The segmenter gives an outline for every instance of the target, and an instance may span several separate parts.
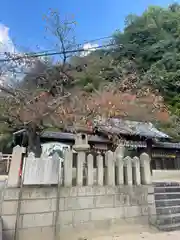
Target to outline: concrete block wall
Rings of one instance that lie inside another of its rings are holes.
[[[128,186],[106,187],[107,186],[98,187],[92,186],[94,187],[83,187],[61,188],[59,198],[58,231],[62,239],[65,239],[69,237],[76,240],[74,232],[78,232],[83,229],[90,232],[94,229],[100,228],[105,229],[120,220],[127,219],[133,219],[139,222],[142,218],[148,222],[149,214],[154,214],[154,201],[153,188],[150,186]],[[20,206],[19,228],[18,230],[19,240],[40,239],[46,240],[53,239],[55,226],[57,199],[57,187],[50,187],[32,188],[23,188],[22,196]],[[20,188],[6,188],[3,193],[1,207],[1,213],[3,225],[3,240],[12,240],[15,232],[16,220]]]

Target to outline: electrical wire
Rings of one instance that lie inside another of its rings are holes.
[[[104,45],[93,47],[86,49],[82,48],[71,50],[57,52],[47,53],[44,52],[44,53],[27,54],[24,54],[24,56],[19,56],[10,58],[0,59],[0,63],[6,62],[15,61],[23,59],[39,57],[52,56],[57,55],[70,54],[83,52],[87,52],[93,50],[101,49],[114,46],[118,46],[120,44],[106,44],[108,45]]]
[[[79,47],[89,43],[91,43],[102,40],[108,39],[112,39],[112,36],[105,36],[107,37],[102,37],[94,39],[88,41],[88,40],[81,43],[73,44],[72,47]],[[56,50],[54,49],[52,49],[50,50],[39,51],[34,54],[38,54],[45,53],[43,54],[53,52]],[[24,53],[25,55],[29,54],[33,54],[33,51],[32,53],[28,52],[30,53]],[[0,56],[3,56],[4,54],[5,53],[0,53]]]

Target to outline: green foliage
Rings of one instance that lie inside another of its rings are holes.
[[[155,6],[150,7],[140,16],[131,14],[125,18],[125,27],[123,31],[116,31],[113,35],[113,42],[118,46],[115,50],[110,48],[106,49],[97,50],[86,56],[72,56],[70,59],[69,57],[65,67],[67,74],[74,80],[66,85],[70,88],[77,87],[83,89],[89,93],[111,82],[115,83],[126,80],[124,84],[130,83],[137,79],[140,86],[146,85],[150,85],[159,90],[164,97],[169,108],[176,120],[172,119],[176,124],[176,137],[180,137],[180,130],[178,130],[180,111],[180,23],[180,6],[177,2],[166,8]],[[43,63],[39,60],[34,67],[24,78],[20,87],[27,89],[32,89],[33,94],[40,91],[49,89],[52,85],[58,81],[63,81],[60,68],[60,64],[48,60]],[[171,132],[172,125],[161,126],[164,129]],[[2,105],[1,113],[3,109],[3,103]]]
[[[141,74],[141,84],[149,84],[160,90],[164,97],[172,113],[179,117],[180,117],[180,38],[179,40],[180,32],[180,6],[177,2],[166,8],[153,6],[148,8],[141,16],[137,16],[131,15],[126,18],[125,24],[125,28],[123,32],[116,32],[114,35],[114,42],[121,45],[121,46],[117,48],[116,55],[116,59],[120,64],[123,59],[133,60],[136,64]]]
[[[4,134],[0,136],[0,152],[7,153],[11,153],[12,148],[13,144],[13,138],[11,134]]]

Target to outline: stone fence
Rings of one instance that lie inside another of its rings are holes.
[[[142,153],[139,158],[137,157],[132,158],[128,156],[124,158],[123,153],[124,149],[120,145],[115,152],[107,151],[103,156],[99,153],[95,154],[90,152],[85,151],[85,149],[77,150],[75,154],[72,150],[66,150],[65,152],[63,162],[56,152],[52,157],[45,156],[41,156],[41,158],[35,158],[34,154],[30,153],[23,161],[23,168],[21,180],[23,185],[52,185],[57,184],[65,186],[63,187],[80,186],[91,186],[96,185],[101,186],[105,185],[109,186],[122,185],[146,185],[151,184],[150,159],[146,153]],[[19,171],[21,164],[23,148],[16,146],[13,151],[12,157],[12,161],[8,178],[8,186],[13,187],[18,187],[20,183]]]
[[[40,240],[38,239],[48,240],[52,239],[54,240],[59,239],[63,240],[68,239],[74,240],[83,239],[89,239],[115,231],[126,228],[130,229],[139,224],[144,226],[148,224],[150,220],[153,224],[155,220],[154,216],[156,215],[154,200],[154,191],[152,186],[147,185],[145,186],[102,186],[64,187],[59,188],[59,194],[56,186],[29,187],[25,186],[22,188],[5,188],[2,196],[1,215],[3,227],[3,240]]]
[[[145,152],[139,158],[124,157],[124,147],[119,145],[114,152],[108,150],[104,155],[90,151],[86,136],[78,136],[73,147],[76,153],[72,150],[66,150],[62,159],[55,153],[52,157],[44,156],[37,158],[31,153],[26,157],[22,157],[25,155],[25,149],[17,145],[13,150],[7,185],[4,185],[1,190],[1,212],[3,239],[14,240],[28,240],[32,239],[37,240],[42,239],[46,240],[53,239],[72,239],[76,240],[83,237],[87,239],[99,235],[99,231],[102,232],[123,228],[131,223],[149,224],[147,223],[155,224],[156,220],[156,211],[154,199],[154,189],[151,183],[150,158]]]

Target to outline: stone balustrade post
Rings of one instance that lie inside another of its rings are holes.
[[[88,186],[92,186],[94,182],[94,168],[93,159],[93,155],[91,154],[90,153],[87,157],[87,167],[88,171],[87,178],[87,184]]]
[[[151,174],[150,163],[150,158],[148,154],[146,153],[142,153],[140,156],[140,166],[141,172],[140,170],[141,174],[141,183],[145,185],[151,184],[152,182]]]
[[[139,158],[135,156],[132,160],[132,166],[133,172],[132,170],[133,176],[133,183],[136,185],[140,185],[141,183],[140,167],[140,160]]]
[[[124,171],[125,177],[124,175],[125,183],[125,184],[130,185],[132,185],[133,184],[132,179],[132,161],[131,157],[127,156],[128,157],[125,157],[123,161],[124,161]]]
[[[80,151],[82,152],[78,152],[77,157],[77,167],[76,171],[77,169],[76,182],[77,186],[82,186],[83,184],[83,169],[85,161],[86,156],[85,153],[86,152]]]
[[[17,145],[13,148],[12,157],[9,173],[8,178],[8,184],[7,182],[8,187],[18,187],[20,182],[20,170],[22,159],[22,154],[25,153],[25,148],[23,147],[21,147]]]
[[[103,160],[103,156],[100,154],[98,154],[97,157],[97,185],[102,186],[103,186],[104,180],[104,173]]]
[[[72,150],[68,149],[67,148],[65,152],[64,165],[64,186],[67,187],[71,187],[72,185],[72,173],[73,169],[72,168],[73,158],[73,154]]]
[[[44,182],[50,182],[48,183],[54,182],[58,182],[56,183],[62,185],[62,176],[63,178],[62,169],[62,163],[60,158],[57,152],[55,152],[52,156],[52,163],[51,165],[51,161],[44,160],[47,162],[46,167],[47,169],[45,173],[45,176],[49,175],[49,177],[47,180],[45,177]],[[51,173],[55,172],[54,173],[54,174]]]
[[[124,153],[125,149],[123,145],[119,145],[116,149],[115,151],[116,163],[116,181],[117,185],[120,185],[124,184],[124,163],[123,159],[124,157]]]
[[[106,172],[106,184],[110,186],[114,186],[115,184],[115,164],[114,153],[112,151],[108,151],[107,153],[106,151],[105,158],[105,162],[107,167]]]

